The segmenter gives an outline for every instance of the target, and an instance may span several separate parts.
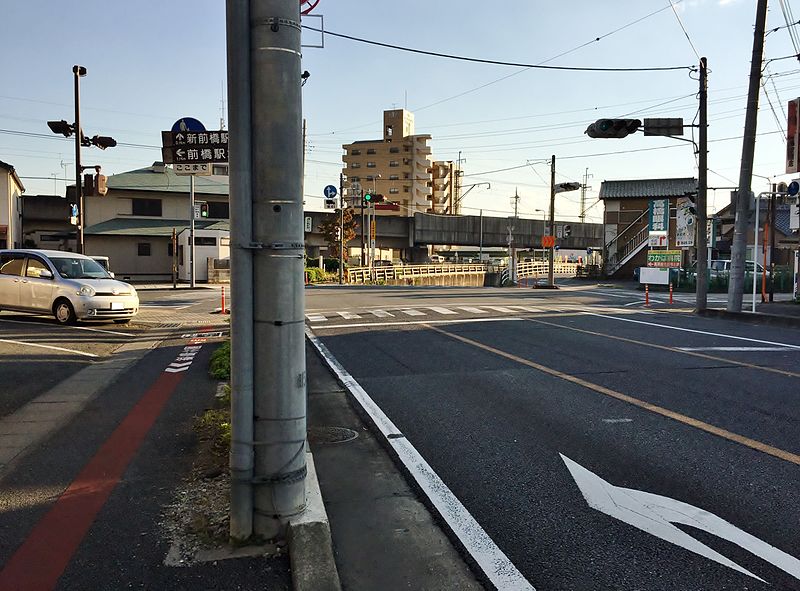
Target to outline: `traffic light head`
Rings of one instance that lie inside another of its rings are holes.
[[[110,147],[114,147],[118,144],[112,137],[95,135],[90,140],[91,145],[98,147],[104,150]]]
[[[589,137],[596,138],[623,138],[632,133],[636,132],[641,126],[641,120],[637,119],[600,119],[588,126],[585,132]]]
[[[209,216],[209,204],[206,202],[201,204],[200,209],[200,214],[202,218],[208,218]]]
[[[368,203],[380,203],[384,202],[384,195],[380,194],[368,193],[364,195],[364,200]]]

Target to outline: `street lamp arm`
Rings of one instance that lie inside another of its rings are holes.
[[[489,182],[481,182],[470,185],[468,189],[459,197],[455,204],[458,205],[469,192],[476,187],[482,185],[486,185],[488,190],[492,187]]]

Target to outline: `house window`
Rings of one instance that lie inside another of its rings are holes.
[[[393,146],[395,147],[390,147],[389,152],[392,153],[399,153],[399,147]]]
[[[403,174],[403,178],[406,180],[410,179],[410,173],[406,172]]]
[[[195,246],[217,246],[217,239],[214,237],[209,237],[195,236]]]
[[[361,150],[359,149],[352,149],[350,153],[350,154],[355,156],[357,155],[361,155]]]
[[[353,176],[349,177],[349,179],[351,182],[358,182],[360,181],[360,177],[356,176]]]
[[[350,168],[356,169],[361,167],[361,164],[357,162],[354,162],[350,164],[349,167]]]
[[[408,186],[404,186],[404,193],[406,193],[410,192],[410,187]]]
[[[389,180],[399,180],[399,175],[395,174],[389,176]]]
[[[374,162],[369,162],[368,160],[367,164],[367,168],[374,168],[376,167],[376,163]]]
[[[138,249],[138,256],[151,256],[151,243],[138,243],[137,247]]]
[[[162,199],[154,199],[132,198],[132,215],[141,216],[162,217]]]
[[[376,154],[376,149],[374,148],[368,148],[367,150],[367,154],[369,155],[373,155]]]
[[[207,201],[208,206],[209,218],[216,219],[229,219],[229,205],[227,202],[223,202]]]
[[[212,175],[221,175],[225,176],[229,175],[229,168],[227,164],[212,164]]]
[[[395,160],[393,160],[389,162],[389,166],[392,167],[399,167],[399,162]]]
[[[389,190],[389,193],[392,194],[397,194],[399,193],[399,189],[395,187],[391,187]]]

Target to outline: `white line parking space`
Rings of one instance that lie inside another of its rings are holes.
[[[36,348],[40,348],[58,351],[97,359],[98,355],[90,353],[67,348],[28,342],[8,339],[0,339],[0,343],[3,343]]]

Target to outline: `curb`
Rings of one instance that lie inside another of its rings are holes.
[[[323,502],[312,454],[308,450],[306,454],[307,476],[307,495],[305,512],[290,519],[287,534],[294,591],[341,591],[341,586],[333,553],[333,547],[329,523]]]
[[[709,308],[703,311],[697,313],[702,316],[730,319],[752,323],[756,323],[779,326],[785,326],[800,328],[800,317],[785,316],[772,314],[747,312],[730,312],[723,309]]]

